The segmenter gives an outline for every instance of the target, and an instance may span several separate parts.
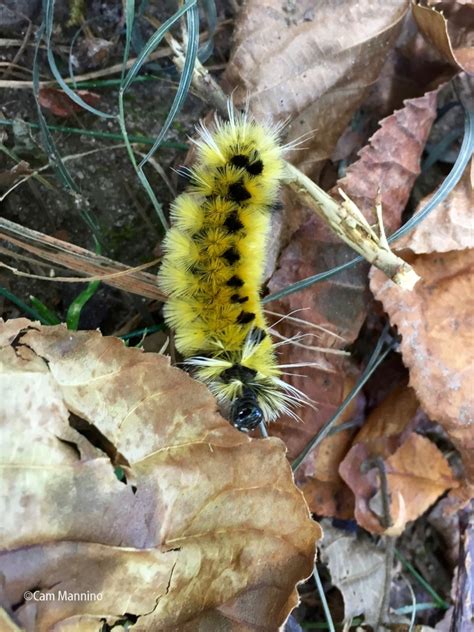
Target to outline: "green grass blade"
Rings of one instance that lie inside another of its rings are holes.
[[[96,292],[101,282],[97,280],[96,281],[92,281],[88,284],[86,289],[79,294],[70,305],[67,312],[66,322],[68,329],[75,331],[78,329],[81,312],[84,306],[92,297]]]
[[[396,343],[393,339],[390,341],[386,349],[382,351],[384,345],[387,341],[386,337],[389,327],[387,323],[364,370],[357,383],[328,421],[326,421],[319,431],[305,447],[292,464],[293,472],[298,469],[308,454],[328,436],[337,418],[350,404],[386,357],[393,349]]]
[[[327,624],[327,629],[331,632],[335,632],[335,628],[331,613],[329,607],[321,580],[319,574],[316,562],[315,561],[313,568],[313,575],[317,589],[323,608]]]
[[[452,169],[439,188],[423,209],[415,215],[399,229],[392,234],[388,239],[390,243],[404,235],[412,229],[439,205],[454,188],[461,178],[467,165],[471,159],[474,152],[474,111],[465,110],[465,116],[464,135],[463,140],[459,154]]]
[[[6,298],[15,305],[26,314],[32,318],[46,325],[49,324],[40,313],[25,303],[15,295],[4,287],[0,287],[0,295]]]
[[[165,329],[165,323],[161,323],[156,325],[147,327],[141,329],[135,330],[126,334],[120,336],[118,337],[125,341],[135,337],[140,337],[148,335]]]
[[[63,133],[77,134],[87,137],[97,138],[118,141],[123,141],[123,134],[77,128],[46,123],[48,130],[57,131]],[[155,139],[150,137],[135,135],[129,135],[130,142],[148,145],[153,145]],[[168,148],[179,149],[185,151],[189,148],[187,144],[176,141],[166,141],[162,143],[162,147]],[[9,119],[0,119],[0,126],[4,125],[11,126],[16,122]],[[42,127],[38,124],[22,121],[23,124],[33,129],[39,129]]]
[[[160,43],[164,36],[177,21],[192,7],[196,4],[197,0],[187,0],[176,12],[176,13],[163,23],[161,27],[156,31],[146,44],[144,48],[138,56],[133,65],[128,72],[122,85],[122,91],[126,91],[135,77],[138,73],[148,57]],[[130,34],[129,37],[131,42],[131,26],[127,24],[127,30]],[[129,2],[133,0],[127,0],[127,7]],[[128,54],[123,58],[128,59]]]
[[[161,130],[152,147],[139,165],[140,170],[155,152],[161,144],[172,123],[182,106],[188,94],[189,88],[191,83],[198,50],[199,40],[199,14],[196,5],[190,7],[186,15],[187,19],[188,33],[188,43],[183,71],[180,78],[178,89],[166,119]]]
[[[203,0],[203,5],[206,16],[208,28],[208,40],[200,49],[198,53],[198,58],[201,63],[205,63],[212,54],[214,47],[214,37],[217,26],[217,15],[216,6],[214,0]]]
[[[43,302],[34,296],[30,294],[30,300],[34,308],[39,315],[43,318],[45,323],[49,325],[57,325],[61,323],[59,316],[52,310],[46,306]]]
[[[66,167],[61,159],[49,130],[39,102],[39,62],[38,60],[39,48],[44,32],[44,23],[39,28],[37,35],[37,39],[34,54],[32,73],[33,85],[33,95],[35,100],[37,111],[39,128],[43,146],[48,157],[60,181],[69,189],[77,192],[76,186]]]
[[[138,166],[130,141],[126,127],[124,100],[124,94],[145,62],[148,56],[159,44],[168,30],[192,7],[196,4],[196,0],[188,0],[183,6],[160,27],[149,40],[137,58],[125,77],[119,92],[119,113],[118,118],[122,134],[127,150],[129,157],[142,185],[147,193],[164,228],[168,228],[168,224],[164,214],[162,206],[156,197],[142,169]],[[124,57],[124,68],[128,57],[130,46],[133,26],[132,17],[132,8],[133,0],[127,0],[126,9],[127,22],[126,23],[126,43]]]
[[[438,608],[448,609],[449,605],[432,587],[427,581],[414,567],[396,548],[395,550],[395,556],[399,559],[402,564],[411,574],[425,590],[434,600]]]
[[[121,77],[121,87],[123,88],[126,71],[126,63],[129,58],[134,24],[135,14],[135,0],[126,0],[125,9],[125,23],[126,27],[125,40],[125,44]]]

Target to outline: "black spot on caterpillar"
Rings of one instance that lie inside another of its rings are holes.
[[[229,215],[224,222],[224,226],[228,229],[229,233],[236,233],[241,230],[244,226],[240,220],[237,211],[232,211]]]
[[[243,382],[247,382],[254,378],[256,374],[256,371],[243,366],[239,364],[234,364],[233,366],[225,370],[221,373],[221,377],[222,381],[227,383],[233,379],[236,378]]]
[[[240,297],[239,294],[232,294],[230,298],[230,301],[233,303],[238,303],[242,304],[248,301],[249,299],[249,297],[245,296],[244,297]]]
[[[256,315],[254,313],[245,311],[241,311],[236,320],[236,323],[244,325],[245,324],[247,324],[251,322],[255,319]]]
[[[237,182],[229,185],[228,190],[228,195],[229,199],[235,202],[243,202],[250,199],[252,197],[251,193],[247,190],[242,182]]]
[[[242,287],[244,284],[243,280],[239,277],[237,275],[233,275],[226,283],[227,286],[237,288]]]
[[[258,160],[250,164],[246,167],[246,171],[250,174],[255,176],[260,175],[263,171],[263,162],[260,160]]]
[[[230,265],[232,265],[238,261],[240,260],[240,255],[236,248],[232,246],[225,251],[222,256]]]

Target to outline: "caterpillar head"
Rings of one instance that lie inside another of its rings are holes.
[[[264,416],[262,410],[258,404],[256,395],[249,389],[244,389],[243,394],[233,402],[230,412],[230,420],[233,426],[239,430],[244,432],[248,432],[254,429],[264,420]]]

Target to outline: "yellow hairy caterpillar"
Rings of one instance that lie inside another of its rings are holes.
[[[229,112],[229,122],[216,120],[213,131],[200,126],[196,165],[189,171],[190,185],[175,201],[170,212],[173,224],[164,241],[164,257],[159,276],[160,287],[170,296],[164,308],[165,321],[175,332],[176,347],[192,370],[194,376],[207,384],[220,403],[228,407],[231,424],[240,430],[249,431],[264,421],[273,421],[282,413],[293,415],[291,407],[306,399],[302,393],[282,380],[273,345],[264,315],[260,297],[266,243],[272,209],[276,201],[284,167],[279,139],[280,128],[257,123],[243,115]]]

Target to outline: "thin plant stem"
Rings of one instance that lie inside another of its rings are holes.
[[[335,628],[331,613],[329,607],[322,584],[317,567],[317,565],[315,562],[313,569],[313,575],[316,585],[321,601],[328,626],[329,632],[335,632]]]

